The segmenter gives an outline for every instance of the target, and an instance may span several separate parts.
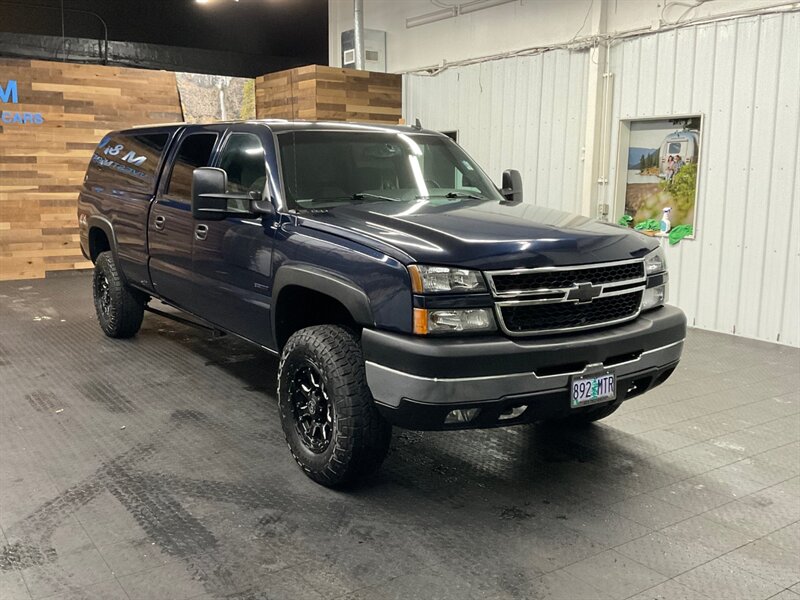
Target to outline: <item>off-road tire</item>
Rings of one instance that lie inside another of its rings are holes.
[[[331,325],[322,325],[302,329],[290,337],[281,354],[278,376],[278,398],[281,422],[289,448],[295,460],[308,477],[325,486],[336,486],[352,482],[377,470],[387,455],[391,436],[391,425],[378,413],[366,382],[363,356],[357,337],[345,328]],[[321,377],[332,411],[332,434],[326,449],[315,453],[304,443],[296,420],[291,392],[293,379],[301,368],[313,365]]]
[[[120,274],[111,251],[106,251],[99,254],[95,262],[93,277],[93,297],[98,321],[104,333],[110,338],[129,338],[135,335],[140,329],[143,319],[145,298],[143,294],[126,286]]]

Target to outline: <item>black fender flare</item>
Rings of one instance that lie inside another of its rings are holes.
[[[91,255],[91,247],[89,246],[91,238],[90,232],[93,228],[97,228],[103,231],[108,239],[111,251],[117,264],[119,264],[117,249],[117,241],[114,229],[112,223],[104,217],[97,215],[92,215],[87,218],[87,250]]]
[[[353,282],[326,270],[309,265],[283,265],[277,269],[273,285],[271,319],[273,339],[277,341],[277,304],[282,290],[289,286],[296,286],[306,288],[327,295],[340,302],[350,313],[356,323],[365,326],[374,326],[374,319],[370,302],[366,293]]]

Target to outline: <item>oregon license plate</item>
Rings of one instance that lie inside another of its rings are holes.
[[[571,382],[571,407],[576,408],[609,401],[615,399],[616,395],[616,383],[614,373],[603,373],[596,376],[573,378]]]

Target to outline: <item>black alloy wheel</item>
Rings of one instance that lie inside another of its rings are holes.
[[[334,407],[328,396],[322,377],[317,367],[311,361],[307,362],[295,371],[291,381],[289,391],[296,428],[302,442],[308,449],[317,454],[324,452],[330,444],[332,438],[334,425]]]
[[[94,274],[94,294],[97,299],[99,309],[103,316],[107,319],[110,317],[112,300],[110,285],[106,274],[100,271],[96,271]]]

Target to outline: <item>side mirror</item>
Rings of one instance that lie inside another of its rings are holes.
[[[195,219],[216,221],[223,220],[228,217],[253,217],[274,212],[274,208],[268,199],[264,199],[262,193],[255,191],[247,193],[227,193],[227,173],[222,169],[210,167],[201,167],[193,170],[192,191],[192,214]]]
[[[523,191],[521,174],[518,170],[510,169],[504,171],[502,177],[502,187],[501,194],[505,197],[507,201],[516,202],[521,202],[523,198]]]
[[[227,188],[227,173],[222,169],[207,167],[202,167],[193,170],[192,189],[192,212],[193,218],[201,220],[222,220],[226,218],[227,202],[226,194]]]

